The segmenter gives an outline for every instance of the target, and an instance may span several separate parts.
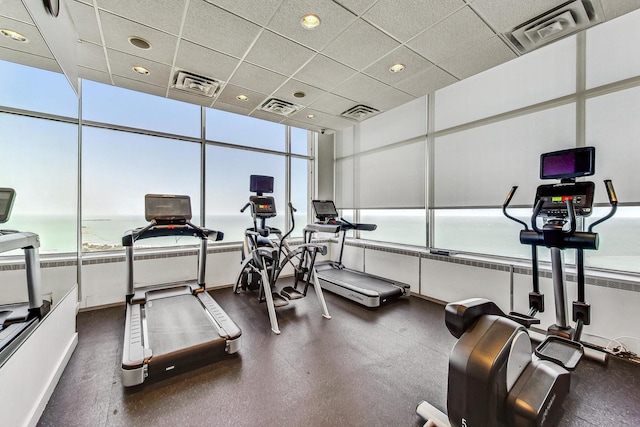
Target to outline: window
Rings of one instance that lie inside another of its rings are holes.
[[[2,178],[0,186],[13,188],[17,193],[10,219],[7,223],[0,224],[0,228],[39,233],[41,245],[39,253],[54,253],[75,252],[77,244],[76,233],[77,221],[77,125],[42,119],[0,113],[0,128],[2,132],[0,139],[0,153],[2,153]],[[19,254],[13,251],[1,255]]]
[[[83,131],[83,151],[82,155],[83,169],[83,207],[82,230],[83,250],[88,251],[120,248],[122,235],[128,230],[146,225],[144,199],[145,193],[190,195],[194,224],[199,224],[200,200],[200,148],[199,144],[114,130],[85,127]],[[195,244],[199,240],[189,237],[161,237],[142,241],[139,246],[162,246]]]
[[[35,68],[16,64],[0,60],[0,74],[2,78],[0,82],[0,104],[8,107],[74,118],[78,118],[78,98],[66,78],[63,74],[42,70]]]
[[[200,107],[195,105],[165,98],[85,80],[82,89],[83,120],[93,121],[165,133],[195,137],[200,137],[201,132]]]
[[[267,225],[278,228],[284,232],[285,226],[285,219],[288,213],[285,207],[285,156],[276,155],[245,150],[211,145],[206,146],[206,227],[224,232],[226,241],[242,241],[244,237],[244,231],[253,225],[249,208],[243,214],[239,210],[249,201],[249,197],[254,194],[249,192],[250,175],[265,175],[274,177],[274,192],[271,196],[275,197],[277,216],[267,220]]]
[[[284,152],[286,150],[285,141],[285,133],[286,127],[280,124],[227,112],[213,109],[206,109],[206,120],[207,140],[234,144],[258,148]]]
[[[372,223],[378,225],[375,231],[360,231],[360,238],[370,240],[382,241],[396,243],[419,246],[425,246],[426,242],[426,218],[424,209],[403,209],[369,210],[365,209],[360,211],[360,222],[365,223]]]
[[[591,267],[640,273],[640,244],[638,238],[640,234],[640,207],[631,207],[623,206],[618,208],[615,215],[610,219],[595,227],[593,231],[599,234],[599,246],[598,250],[585,251],[585,265]],[[600,207],[595,209],[593,214],[588,218],[586,226],[594,222],[609,213],[610,208]]]
[[[307,159],[291,158],[291,202],[297,211],[294,215],[295,221],[295,229],[291,236],[302,236],[304,227],[307,225],[308,221],[309,198],[308,193],[309,169],[309,162]]]
[[[309,130],[299,128],[291,127],[291,153],[294,154],[304,155],[308,155],[308,138]]]

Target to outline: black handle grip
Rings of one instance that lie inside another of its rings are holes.
[[[243,213],[250,205],[251,207],[251,202],[249,202],[241,208],[240,212]]]

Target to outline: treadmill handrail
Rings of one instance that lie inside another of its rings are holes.
[[[40,244],[39,235],[31,232],[21,232],[5,231],[0,234],[0,253],[6,252],[10,250],[32,248],[39,248]]]
[[[133,246],[134,241],[150,238],[170,236],[191,236],[206,240],[220,241],[223,240],[224,232],[207,229],[197,226],[189,222],[182,224],[157,224],[152,221],[148,226],[127,231],[122,239],[122,246]]]

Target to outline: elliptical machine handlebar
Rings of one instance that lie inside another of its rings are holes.
[[[616,193],[611,180],[609,179],[604,180],[605,187],[607,191],[607,194],[611,208],[610,212],[607,215],[591,224],[588,229],[588,232],[592,232],[593,228],[603,222],[609,219],[614,215],[617,210],[618,201]]]
[[[516,192],[518,188],[518,186],[513,186],[509,192],[503,204],[502,210],[504,215],[508,218],[522,225],[523,226],[525,231],[529,231],[527,224],[523,221],[512,216],[508,214],[506,210]]]

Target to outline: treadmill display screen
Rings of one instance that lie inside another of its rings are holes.
[[[312,202],[314,210],[316,214],[316,218],[321,221],[328,219],[334,219],[338,217],[338,213],[335,206],[333,201],[329,200],[313,200]]]
[[[574,149],[564,150],[542,154],[540,161],[540,179],[563,179],[594,175],[595,169],[595,147],[582,147]]]
[[[262,194],[267,193],[273,193],[274,182],[274,178],[270,176],[254,175],[250,175],[250,192],[258,193]]]
[[[145,197],[145,217],[147,221],[155,220],[158,222],[181,223],[191,220],[192,216],[190,201],[190,197],[185,195],[170,195],[148,194]]]
[[[4,223],[8,221],[10,216],[12,206],[15,194],[15,190],[8,188],[0,188],[0,223]]]

